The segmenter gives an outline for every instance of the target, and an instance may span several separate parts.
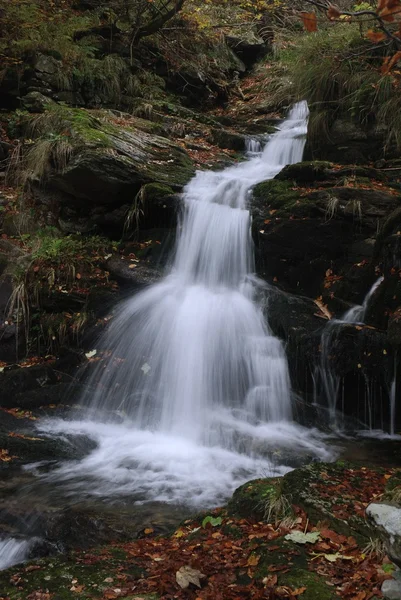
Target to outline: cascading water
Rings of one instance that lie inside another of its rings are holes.
[[[339,390],[341,379],[332,366],[330,356],[330,352],[342,326],[346,324],[363,324],[370,301],[372,297],[384,279],[383,277],[379,277],[370,289],[365,297],[362,305],[356,305],[350,309],[339,319],[331,319],[324,328],[322,332],[320,347],[321,349],[320,360],[315,377],[315,397],[316,401],[322,401],[328,406],[330,422],[335,427],[340,427],[338,405]]]
[[[13,538],[8,538],[4,539],[0,539],[0,570],[2,570],[24,561],[28,558],[32,542],[27,540],[20,540]]]
[[[235,486],[247,479],[274,471],[267,457],[267,445],[286,443],[326,459],[329,453],[317,439],[292,423],[291,394],[286,357],[281,342],[273,336],[254,297],[258,282],[253,275],[253,247],[250,231],[250,215],[247,206],[250,188],[258,182],[274,177],[286,164],[301,161],[306,138],[308,110],[305,102],[296,105],[263,150],[250,143],[249,160],[220,172],[198,172],[186,188],[177,245],[171,270],[161,282],[136,295],[126,303],[103,340],[102,346],[112,352],[107,365],[101,364],[90,382],[96,389],[91,405],[98,421],[104,420],[105,411],[113,411],[128,417],[125,424],[90,422],[49,424],[49,431],[78,431],[92,434],[98,441],[100,447],[79,465],[80,472],[103,480],[102,492],[108,480],[110,489],[131,492],[135,488],[139,499],[186,501],[206,505],[226,497]],[[72,479],[76,474],[76,468],[66,465],[58,473]]]

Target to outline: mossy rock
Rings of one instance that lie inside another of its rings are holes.
[[[351,485],[355,491],[359,489],[361,482],[360,476],[366,470],[354,464],[341,461],[334,463],[312,463],[305,467],[287,473],[283,479],[283,492],[291,499],[292,503],[303,508],[312,522],[316,523],[320,521],[328,523],[329,527],[342,535],[353,536],[362,544],[366,544],[367,539],[374,536],[372,530],[365,518],[354,509],[357,499],[356,495],[348,493]],[[384,470],[377,468],[374,473],[383,474]],[[344,514],[341,514],[339,507],[344,507]]]
[[[302,195],[302,189],[296,189],[294,181],[273,179],[258,184],[253,190],[253,195],[252,206],[255,213],[259,212],[259,215],[265,219],[287,218],[294,217],[300,218],[313,216],[317,213],[316,204],[308,198]]]
[[[102,206],[119,206],[132,201],[138,191],[146,184],[153,183],[178,191],[191,179],[195,172],[191,159],[179,145],[154,133],[138,119],[127,117],[122,125],[110,111],[93,111],[56,105],[40,116],[39,125],[34,123],[35,143],[31,145],[29,154],[32,165],[26,165],[34,182],[44,181],[46,187],[58,191],[58,198],[79,206],[80,210],[88,203],[91,208]],[[27,136],[32,132],[32,117],[26,115],[24,119]]]
[[[298,183],[302,183],[318,181],[322,181],[330,178],[330,172],[333,166],[333,164],[327,161],[306,161],[288,165],[274,178],[277,180],[292,180]]]
[[[252,518],[256,520],[264,520],[269,506],[269,500],[277,495],[277,490],[280,484],[280,478],[270,478],[266,479],[259,479],[250,481],[239,487],[234,493],[227,506],[228,513],[237,516],[245,518]]]
[[[277,585],[282,586],[287,586],[293,589],[306,588],[302,594],[303,600],[333,600],[337,597],[333,588],[328,586],[324,578],[317,573],[308,569],[308,562],[309,556],[307,556],[306,549],[300,545],[287,541],[283,538],[280,538],[258,549],[260,560],[254,577],[262,579],[270,575],[275,571],[270,569],[278,566],[290,564],[290,571],[281,573],[278,571],[278,580]],[[273,547],[271,551],[269,547]]]

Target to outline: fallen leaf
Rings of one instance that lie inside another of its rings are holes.
[[[255,554],[251,554],[247,562],[247,566],[257,566],[259,562],[260,558],[261,557]]]
[[[205,578],[206,576],[198,570],[187,565],[180,568],[176,573],[176,578],[177,584],[183,589],[187,589],[191,583],[192,584],[199,588],[201,588],[200,580]]]
[[[320,533],[318,532],[303,533],[303,532],[296,530],[285,536],[285,539],[293,542],[298,544],[315,543],[320,539]]]

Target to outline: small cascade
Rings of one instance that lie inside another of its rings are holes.
[[[395,429],[396,409],[397,387],[397,377],[398,373],[397,362],[397,352],[394,358],[394,371],[392,383],[391,383],[389,396],[390,402],[390,435],[395,435]]]
[[[364,323],[365,318],[366,314],[370,301],[377,289],[381,284],[385,278],[381,275],[373,285],[366,296],[364,300],[362,305],[357,305],[348,310],[341,319],[340,322],[344,323]]]
[[[106,364],[101,363],[89,382],[94,390],[89,421],[49,423],[48,432],[77,431],[91,435],[99,444],[98,449],[80,463],[78,471],[90,479],[89,493],[136,493],[137,501],[161,500],[204,505],[220,502],[242,481],[265,474],[281,473],[288,469],[285,461],[275,465],[271,462],[272,450],[284,446],[292,455],[325,458],[330,455],[318,435],[293,424],[289,373],[284,347],[271,331],[256,300],[259,283],[254,276],[254,252],[250,229],[249,190],[257,183],[274,177],[285,165],[302,160],[307,131],[308,107],[304,101],[295,106],[263,149],[255,142],[248,142],[249,159],[219,172],[198,172],[186,188],[172,267],[161,282],[134,296],[124,304],[101,343],[110,357]],[[75,482],[77,467],[65,464],[56,475]],[[125,420],[123,424],[109,422],[117,415]]]
[[[344,324],[363,324],[369,305],[371,299],[382,282],[384,278],[380,276],[370,289],[365,297],[362,305],[357,305],[348,310],[340,319],[331,319],[324,328],[321,335],[320,350],[320,362],[314,375],[314,395],[316,403],[328,406],[330,424],[337,429],[342,429],[342,418],[344,414],[343,406],[339,406],[340,387],[341,379],[333,368],[330,354],[335,343],[341,328]],[[370,428],[372,427],[371,406],[370,398],[371,392],[369,382],[365,381],[366,389],[365,398],[368,400],[364,410],[366,425]]]
[[[9,537],[11,538],[0,539],[0,570],[6,569],[16,564],[23,562],[28,559],[31,546],[31,542],[27,540],[21,540]]]
[[[253,138],[248,138],[246,141],[246,153],[248,157],[252,157],[258,155],[262,152],[263,149],[263,145],[261,141]]]

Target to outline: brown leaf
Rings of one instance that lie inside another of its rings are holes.
[[[342,13],[341,12],[338,8],[333,5],[330,5],[327,12],[327,15],[330,20],[336,19],[340,17]]]
[[[304,26],[306,30],[310,32],[314,32],[318,30],[317,23],[317,18],[315,13],[313,12],[301,12],[300,15]]]
[[[378,43],[386,39],[386,35],[382,32],[371,30],[369,30],[366,34],[367,38],[374,43]]]

